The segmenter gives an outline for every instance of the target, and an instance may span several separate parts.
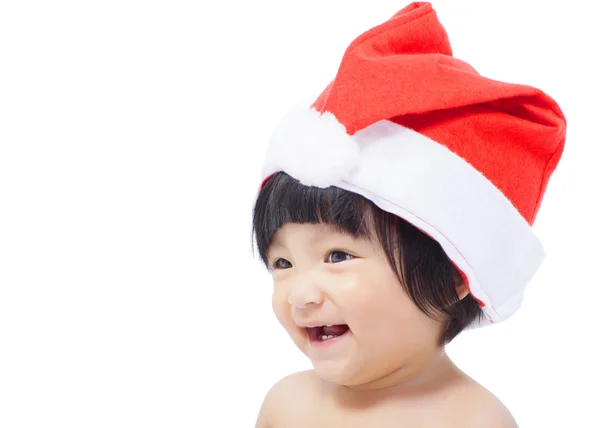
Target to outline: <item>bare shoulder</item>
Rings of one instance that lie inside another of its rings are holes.
[[[470,381],[459,388],[457,396],[457,409],[462,415],[459,423],[461,427],[470,428],[519,428],[513,416],[507,407],[491,392],[481,385],[474,381]]]
[[[313,401],[318,399],[318,395],[320,388],[320,380],[313,370],[306,370],[289,375],[283,378],[273,385],[266,395],[260,410],[257,423],[255,428],[266,428],[276,426],[280,426],[279,422],[284,415],[288,421],[290,419],[300,422],[304,416],[303,410]]]

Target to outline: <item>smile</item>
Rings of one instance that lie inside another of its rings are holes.
[[[342,324],[344,325],[328,325],[313,327],[309,327],[305,328],[306,331],[311,344],[319,346],[325,345],[334,342],[347,335],[350,330],[349,329],[348,325]]]

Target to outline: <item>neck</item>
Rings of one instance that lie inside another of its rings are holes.
[[[460,370],[450,359],[442,346],[437,352],[424,358],[422,357],[383,376],[368,382],[357,385],[340,386],[340,394],[349,398],[360,398],[364,403],[364,399],[403,395],[410,396],[419,396],[423,394],[431,394],[453,379],[463,374]]]

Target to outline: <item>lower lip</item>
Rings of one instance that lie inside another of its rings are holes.
[[[322,340],[309,340],[311,346],[316,349],[325,349],[330,348],[338,344],[346,338],[350,334],[350,330],[347,330],[343,335],[337,336],[333,338],[322,341]]]

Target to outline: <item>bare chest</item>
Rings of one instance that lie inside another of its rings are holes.
[[[381,428],[441,428],[458,426],[452,423],[453,415],[447,415],[443,418],[443,413],[434,407],[426,409],[418,408],[406,408],[401,405],[392,405],[368,408],[337,408],[321,405],[290,412],[281,419],[280,424],[275,424],[273,428],[368,428],[374,427]]]

